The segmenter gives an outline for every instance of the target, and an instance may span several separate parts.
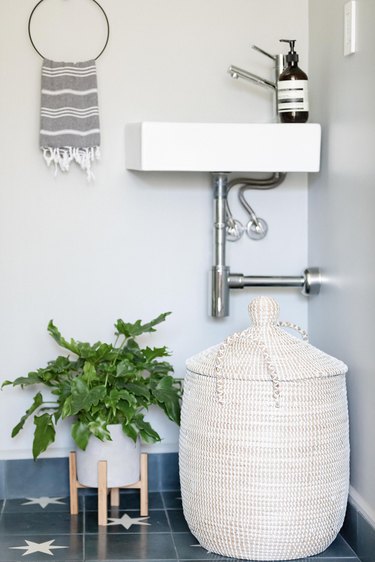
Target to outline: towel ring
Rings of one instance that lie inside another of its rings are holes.
[[[110,26],[108,18],[106,13],[104,9],[97,0],[92,0],[98,7],[101,11],[105,19],[107,28],[107,34],[105,43],[103,47],[99,53],[94,60],[98,60],[105,50],[107,46],[109,41],[110,31]],[[34,14],[36,10],[39,6],[45,0],[40,0],[34,7],[30,15],[28,22],[28,32],[30,41],[35,51],[44,59],[46,58],[37,48],[33,40],[31,32],[31,22]]]

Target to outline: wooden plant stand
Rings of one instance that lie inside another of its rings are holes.
[[[120,505],[120,488],[108,488],[107,483],[107,461],[98,461],[98,526],[107,526],[107,497],[110,489],[110,505],[115,507]],[[147,453],[141,453],[140,466],[140,480],[133,484],[122,486],[121,489],[140,489],[140,515],[148,517],[148,457]],[[78,504],[78,489],[88,487],[79,483],[77,479],[76,460],[76,452],[70,452],[69,459],[70,500],[70,511],[71,515],[75,515],[79,513]]]

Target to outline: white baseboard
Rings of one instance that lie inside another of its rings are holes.
[[[349,502],[354,505],[354,506],[363,516],[370,524],[375,530],[375,511],[351,485],[349,491]]]

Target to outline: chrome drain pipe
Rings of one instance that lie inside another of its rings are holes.
[[[228,188],[228,175],[224,173],[213,173],[214,201],[214,263],[211,273],[211,316],[218,318],[229,316],[229,299],[230,289],[242,289],[246,287],[292,287],[301,288],[304,295],[319,294],[321,283],[320,272],[318,268],[310,268],[305,270],[303,275],[299,276],[248,276],[241,274],[231,274],[230,269],[226,264],[226,208]]]
[[[224,173],[213,174],[214,200],[214,263],[211,275],[211,293],[212,297],[211,304],[211,316],[221,318],[229,315],[229,286],[228,281],[229,271],[229,267],[225,265],[226,257],[226,208],[228,188],[228,176]]]
[[[229,288],[238,289],[242,289],[246,287],[291,287],[302,288],[304,285],[304,276],[295,277],[291,276],[247,276],[240,274],[230,274],[228,277],[228,282]]]
[[[228,285],[230,289],[242,289],[246,287],[290,287],[301,288],[303,294],[306,296],[319,293],[321,284],[321,279],[320,270],[317,268],[309,268],[305,270],[303,275],[299,276],[247,276],[240,274],[228,274]]]

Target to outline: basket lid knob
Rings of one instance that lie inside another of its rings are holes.
[[[270,297],[261,296],[256,298],[251,301],[248,308],[251,321],[253,325],[261,326],[264,325],[277,324],[279,319],[279,306],[278,302],[274,299]]]

